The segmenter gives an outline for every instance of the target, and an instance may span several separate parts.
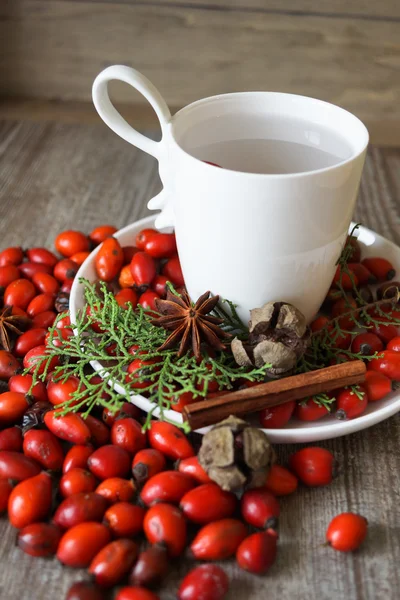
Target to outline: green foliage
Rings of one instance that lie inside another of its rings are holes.
[[[72,376],[78,377],[82,386],[67,402],[60,406],[61,415],[76,411],[83,411],[83,415],[89,414],[93,407],[101,405],[117,412],[123,402],[129,400],[132,393],[144,394],[153,404],[154,408],[148,415],[145,427],[149,425],[154,409],[159,408],[161,418],[166,420],[165,413],[182,394],[189,392],[201,399],[207,396],[210,381],[217,382],[219,388],[231,389],[236,381],[242,379],[254,382],[263,381],[270,365],[250,370],[244,367],[238,367],[230,351],[219,352],[214,358],[205,349],[203,358],[199,362],[190,352],[178,359],[176,350],[157,351],[169,335],[165,329],[152,325],[151,320],[154,315],[151,311],[145,311],[140,305],[136,308],[121,308],[104,283],[93,285],[82,279],[87,310],[80,311],[72,328],[76,334],[67,339],[63,338],[57,324],[66,314],[59,315],[50,331],[47,353],[35,364],[34,381],[46,379],[51,359],[58,357],[60,364],[51,375],[54,381],[63,381]],[[245,329],[231,303],[227,301],[228,311],[221,302],[215,313],[225,320],[222,326],[226,331],[243,333]],[[136,357],[147,363],[133,373],[136,382],[142,384],[141,389],[134,390],[125,380],[127,367]],[[94,360],[98,362],[97,373],[102,379],[94,378],[91,364]],[[132,355],[130,349],[135,344],[140,350],[140,354]],[[123,392],[113,389],[114,382],[123,386]],[[102,334],[93,330],[92,325],[100,329]],[[188,429],[185,423],[182,428]]]
[[[331,396],[325,393],[322,393],[312,396],[313,402],[319,406],[323,406],[329,411],[331,411],[332,405],[336,400],[336,399],[333,395]],[[302,400],[299,403],[303,405],[307,403],[307,402],[310,398],[309,397]]]

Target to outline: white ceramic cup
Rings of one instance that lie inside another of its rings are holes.
[[[162,209],[156,221],[157,228],[174,226],[176,234],[178,251],[187,288],[193,301],[208,290],[234,302],[243,321],[248,322],[250,310],[269,301],[287,301],[298,307],[310,321],[318,310],[330,286],[351,219],[357,195],[368,142],[368,132],[362,122],[347,111],[323,101],[301,96],[271,92],[232,93],[203,99],[186,106],[172,117],[165,101],[150,81],[137,71],[125,66],[112,66],[101,72],[93,83],[93,102],[100,116],[111,129],[125,140],[157,158],[163,190],[148,203],[149,209]],[[115,79],[126,82],[143,94],[153,107],[160,121],[162,136],[161,142],[151,140],[131,127],[112,105],[107,91],[108,82]],[[298,146],[285,146],[285,142],[303,144],[296,154],[298,163],[304,157],[308,168],[299,172],[270,174],[250,172],[264,158],[247,151],[240,139],[263,145],[266,140],[277,140],[277,152],[285,154],[283,147],[287,148],[287,161],[290,166],[290,152]],[[319,150],[335,155],[334,165],[322,167],[308,155]],[[207,164],[204,160],[218,162],[224,169]],[[224,150],[218,156],[218,148],[225,142]]]

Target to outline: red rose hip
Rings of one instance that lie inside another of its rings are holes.
[[[5,392],[0,395],[0,427],[12,425],[20,421],[20,420],[30,404],[25,395],[17,392]]]
[[[132,465],[132,473],[135,480],[140,483],[143,483],[158,473],[164,470],[166,466],[166,459],[162,453],[152,448],[146,448],[135,453]]]
[[[52,484],[50,474],[43,472],[35,476],[20,482],[13,490],[10,495],[8,502],[8,517],[12,525],[18,529],[20,529],[35,522],[41,521],[47,517],[51,509],[52,495]]]
[[[89,567],[88,571],[94,578],[97,584],[103,587],[111,587],[117,584],[130,570],[137,558],[139,551],[138,546],[134,541],[127,539],[120,539],[111,542],[100,550],[98,554],[93,559]]]
[[[77,253],[77,252],[88,251],[90,250],[90,246],[88,238],[82,232],[74,230],[67,230],[62,232],[56,237],[55,242],[55,246],[57,251],[65,257],[69,257]]]
[[[148,506],[160,502],[165,502],[173,504],[178,504],[185,494],[195,486],[195,482],[192,478],[177,471],[164,471],[155,475],[145,483],[140,495],[141,500]]]
[[[400,353],[392,350],[386,350],[381,353],[379,358],[372,359],[368,364],[368,370],[376,371],[384,375],[393,381],[400,381]]]
[[[160,233],[156,230],[151,228],[147,228],[142,230],[137,234],[135,242],[136,247],[141,250],[144,250],[147,242],[155,235],[157,235]]]
[[[169,568],[168,554],[165,548],[160,545],[154,545],[149,547],[140,553],[138,559],[131,572],[129,579],[130,585],[137,586],[152,587],[159,584],[163,578],[167,575]]]
[[[87,463],[89,456],[93,453],[94,449],[92,445],[73,445],[67,453],[64,459],[63,466],[63,473],[66,473],[73,468],[78,468],[87,469]]]
[[[247,528],[242,522],[236,519],[228,518],[207,524],[198,532],[190,547],[192,553],[195,559],[200,560],[222,560],[234,555],[241,542],[247,537]]]
[[[109,237],[113,236],[117,232],[117,228],[111,225],[102,225],[93,229],[89,235],[89,238],[93,244],[98,245],[103,242]]]
[[[366,371],[366,379],[363,385],[366,391],[368,398],[369,402],[378,401],[382,399],[392,391],[392,384],[390,379],[383,374],[378,372],[372,371]]]
[[[367,534],[368,526],[368,522],[366,518],[358,514],[348,512],[340,514],[333,518],[328,527],[326,534],[326,539],[329,545],[336,550],[346,552],[357,550],[364,540]]]
[[[197,456],[192,456],[185,459],[180,460],[178,464],[178,470],[181,472],[191,476],[196,482],[200,484],[211,483],[212,481],[206,472],[200,464]]]
[[[61,493],[65,498],[79,493],[85,493],[92,492],[96,489],[97,481],[93,474],[89,471],[79,468],[73,468],[63,475],[59,483],[59,488]]]
[[[147,589],[143,587],[125,587],[120,589],[116,595],[114,600],[159,600],[159,596]]]
[[[35,557],[49,557],[55,555],[62,534],[60,530],[56,525],[49,523],[33,523],[23,528],[18,534],[17,543],[18,547],[25,553]]]
[[[229,581],[227,575],[218,565],[207,564],[196,567],[186,575],[181,584],[177,596],[179,600],[222,600],[228,592],[229,586]]]
[[[316,402],[312,397],[298,402],[294,412],[294,416],[299,420],[309,422],[318,420],[324,417],[329,414],[328,408],[323,404]]]
[[[26,279],[18,279],[11,282],[6,288],[4,292],[4,305],[15,306],[25,310],[36,295],[36,291],[34,286],[31,282]]]
[[[124,256],[122,248],[117,239],[113,237],[108,237],[102,244],[95,258],[95,266],[98,277],[102,280],[108,282],[112,281],[113,279],[117,277],[124,263]]]
[[[8,265],[14,265],[18,266],[22,262],[24,258],[24,253],[21,247],[9,247],[0,252],[0,267]]]
[[[97,477],[102,480],[114,477],[124,477],[130,472],[131,460],[129,453],[124,449],[118,446],[112,445],[106,445],[99,448],[92,453],[88,460],[88,466],[91,472]]]
[[[67,593],[66,600],[104,600],[104,594],[103,590],[94,583],[90,581],[81,581],[73,584],[69,589]]]
[[[351,388],[345,388],[339,391],[337,395],[337,407],[336,418],[343,420],[344,419],[352,419],[358,417],[366,410],[368,403],[368,396],[364,387],[360,385],[356,387],[357,393]]]
[[[144,248],[147,253],[154,258],[168,258],[173,257],[177,250],[176,245],[175,234],[161,233],[157,233],[159,234],[152,235],[146,243]]]
[[[150,285],[152,281],[156,275],[156,264],[154,260],[150,255],[145,252],[137,252],[133,257],[130,266],[132,276],[134,280],[138,286]]]
[[[171,557],[176,557],[183,553],[186,543],[186,521],[181,511],[176,507],[172,505],[164,503],[160,503],[150,507],[145,516],[144,523],[144,531],[148,541],[152,544],[161,544],[165,545]]]
[[[156,301],[160,299],[159,295],[155,292],[152,290],[147,290],[141,295],[139,300],[138,303],[146,310],[158,311],[157,310],[157,308]]]
[[[58,439],[49,431],[45,430],[31,429],[25,433],[24,437],[23,448],[24,454],[37,461],[45,469],[52,471],[59,471],[62,467],[64,459],[64,453],[61,445]]]
[[[83,445],[91,441],[91,434],[89,429],[82,418],[78,413],[71,413],[61,417],[56,410],[46,412],[44,419],[46,425],[51,432],[59,438],[72,443],[82,445]]]
[[[362,333],[354,337],[351,345],[351,349],[353,353],[358,353],[364,356],[371,356],[375,353],[381,352],[384,348],[383,342],[376,334],[367,332],[366,333]]]
[[[374,275],[379,282],[383,282],[388,281],[394,278],[396,272],[392,264],[386,259],[382,257],[371,257],[362,260],[362,264]]]
[[[284,496],[289,495],[296,491],[298,484],[298,480],[296,476],[287,469],[279,465],[272,465],[267,477],[265,484],[266,489],[276,496]]]
[[[274,531],[277,527],[280,510],[279,502],[278,501],[273,494],[266,489],[260,488],[248,490],[243,494],[241,501],[241,510],[244,520],[251,525],[260,528]]]
[[[245,570],[258,575],[265,574],[275,561],[277,550],[277,540],[275,536],[272,536],[265,532],[255,533],[243,540],[238,549],[236,555],[237,562],[240,567]]]
[[[162,274],[170,281],[176,286],[179,287],[184,286],[185,284],[181,267],[180,262],[178,257],[174,257],[169,259],[162,269]]]
[[[146,447],[146,434],[142,432],[142,427],[135,419],[127,417],[127,418],[118,419],[113,425],[111,431],[111,440],[113,444],[123,449],[132,454],[135,454]]]
[[[197,524],[205,524],[222,519],[230,517],[234,514],[237,504],[236,496],[232,493],[222,490],[216,483],[206,483],[187,492],[180,501],[180,507],[185,516],[191,521]]]
[[[22,450],[22,444],[23,442],[21,428],[14,426],[0,431],[0,451],[4,450],[8,451],[12,451],[19,452]]]
[[[281,405],[273,407],[263,409],[259,414],[259,419],[261,427],[273,429],[280,428],[284,427],[291,417],[295,409],[296,405],[296,401],[290,401]]]
[[[15,356],[14,356],[9,352],[4,350],[0,350],[0,380],[7,381],[14,376],[15,376],[20,367],[20,364]]]
[[[111,538],[111,534],[108,528],[100,523],[88,521],[77,525],[68,530],[61,539],[57,552],[57,557],[60,562],[70,567],[81,568],[88,567],[93,559],[103,547],[109,543]]]
[[[195,455],[194,449],[183,432],[177,427],[170,423],[159,421],[153,421],[148,432],[148,438],[150,446],[158,450],[167,457],[175,460],[188,458]]]
[[[290,467],[303,483],[311,487],[322,486],[330,483],[337,473],[337,463],[331,452],[323,448],[317,447],[308,447],[300,450],[293,454],[290,458]]]
[[[10,379],[8,383],[10,391],[15,392],[21,393],[26,395],[29,394],[36,401],[41,401],[46,402],[48,399],[46,390],[46,386],[42,382],[38,382],[32,387],[33,377],[29,374],[25,375],[15,375]]]
[[[19,268],[17,266],[11,265],[0,266],[0,287],[6,288],[9,284],[21,277]]]
[[[96,446],[102,446],[108,443],[110,439],[110,431],[108,427],[100,420],[91,415],[87,415],[84,420],[90,431],[92,443]]]
[[[58,260],[58,259],[52,252],[45,248],[41,247],[35,247],[27,250],[26,254],[29,261],[36,263],[44,264],[50,267],[54,267]]]
[[[119,477],[112,477],[101,482],[95,491],[104,497],[111,503],[124,502],[128,502],[132,501],[136,493],[136,489],[133,482]]]
[[[102,496],[93,492],[72,494],[64,499],[58,507],[53,517],[54,522],[63,529],[69,529],[81,523],[89,521],[101,521],[109,505],[107,500]]]
[[[115,537],[119,538],[124,537],[133,537],[139,534],[143,531],[143,522],[146,511],[140,506],[126,502],[118,502],[106,510],[103,522],[109,527]]]
[[[41,470],[40,465],[33,459],[17,451],[12,451],[2,450],[0,453],[0,479],[9,479],[15,481],[22,481],[38,475]]]

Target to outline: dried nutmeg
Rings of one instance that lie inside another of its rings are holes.
[[[247,341],[243,342],[237,338],[232,341],[231,348],[236,361],[241,366],[253,366],[260,367],[270,362],[271,367],[268,371],[269,376],[277,378],[291,370],[305,351],[309,340],[309,332],[304,315],[293,305],[282,302],[271,302],[251,311],[251,319],[249,323],[249,336]]]
[[[204,435],[198,455],[199,462],[210,478],[226,491],[232,491],[264,485],[268,473],[275,459],[275,453],[266,435],[262,430],[252,427],[246,422],[234,416],[230,416],[213,427],[209,432]]]

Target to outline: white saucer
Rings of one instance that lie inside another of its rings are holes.
[[[318,421],[309,423],[292,419],[284,429],[263,429],[273,443],[288,443],[311,442],[338,437],[362,430],[378,423],[384,420],[400,411],[400,389],[393,392],[381,401],[370,403],[365,413],[359,417],[348,421],[340,421],[331,414]],[[358,238],[363,246],[363,257],[370,256],[384,256],[389,260],[400,274],[400,248],[381,236],[366,228],[360,227],[358,231]],[[70,302],[71,321],[74,322],[78,310],[83,307],[83,287],[78,281],[81,276],[91,282],[97,280],[94,265],[94,258],[98,249],[92,252],[79,269],[71,291]],[[151,216],[140,220],[122,229],[114,235],[123,246],[133,245],[137,233],[142,229],[154,226],[155,217]],[[154,405],[144,397],[136,394],[131,394],[131,401],[144,411],[149,412]],[[182,417],[180,413],[171,410],[164,411],[167,418],[178,423],[182,423]],[[114,385],[115,390],[124,394],[126,390],[118,384]],[[96,361],[92,361],[93,368],[98,371],[102,366]],[[201,433],[205,433],[209,428],[197,430]],[[155,417],[159,415],[158,408],[154,412]]]

